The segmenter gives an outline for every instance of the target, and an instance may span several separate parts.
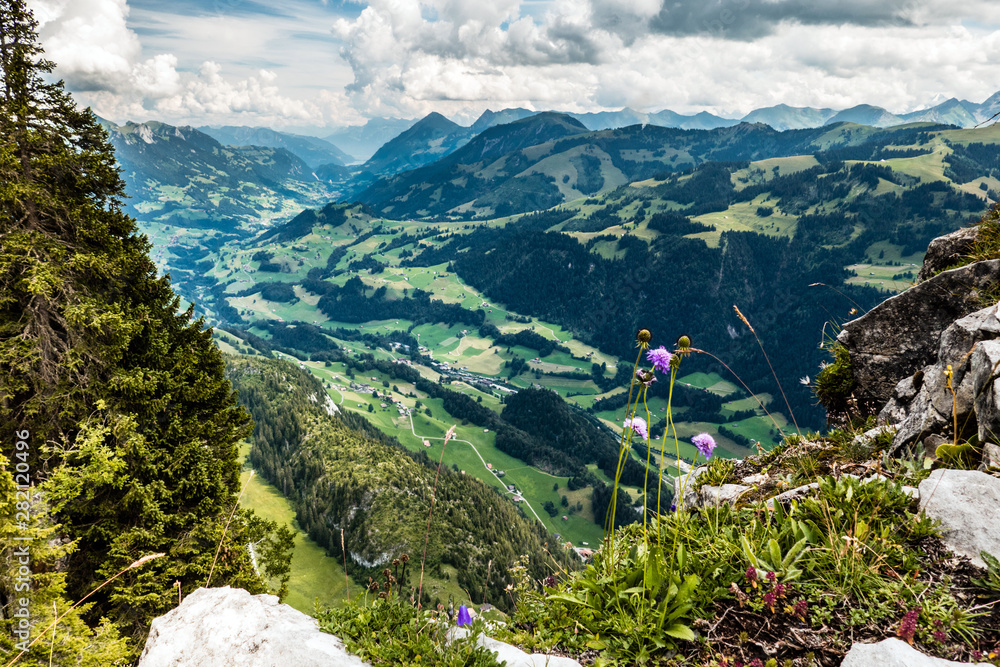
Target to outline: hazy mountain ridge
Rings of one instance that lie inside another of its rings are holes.
[[[289,206],[299,208],[320,203],[334,194],[314,173],[307,163],[284,147],[226,146],[210,136],[192,127],[177,127],[158,122],[130,123],[120,126],[104,121],[130,194],[129,211],[142,221],[192,228],[211,228],[232,232],[245,231],[243,227],[259,225],[262,219],[285,216]]]
[[[386,176],[421,167],[448,155],[467,143],[473,135],[471,129],[460,126],[437,113],[431,113],[394,138],[384,144],[365,164],[360,167],[360,171]]]
[[[264,127],[230,126],[215,127],[203,126],[196,129],[214,138],[224,145],[235,146],[256,146],[272,148],[284,148],[301,159],[313,168],[328,164],[342,166],[354,159],[329,141],[315,137],[281,132]]]
[[[363,162],[370,158],[380,147],[412,126],[418,119],[380,118],[372,118],[362,125],[341,128],[328,135],[324,139],[340,147],[353,157],[355,162]]]
[[[911,112],[896,114],[877,106],[863,104],[847,109],[792,107],[782,103],[773,106],[754,109],[740,118],[726,118],[704,111],[688,115],[665,109],[655,112],[639,111],[626,107],[620,110],[582,113],[554,111],[575,118],[591,131],[619,128],[635,124],[649,124],[682,129],[713,129],[735,125],[741,122],[767,124],[778,130],[813,128],[840,121],[858,122],[883,127],[912,122],[928,122],[952,124],[961,127],[970,127],[987,120],[1000,110],[1000,90],[982,103],[951,99]],[[419,121],[375,118],[363,126],[343,128],[326,138],[358,155],[373,154],[382,146]],[[508,108],[497,111],[486,109],[470,127],[458,126],[467,130],[470,137],[496,125],[512,122],[547,111],[535,111],[522,108]],[[357,142],[364,142],[367,151]]]

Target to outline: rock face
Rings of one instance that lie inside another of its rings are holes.
[[[981,551],[1000,556],[1000,479],[979,471],[938,469],[919,485],[920,507],[930,516],[942,522],[942,541],[954,553],[969,557],[975,565],[982,568],[986,566],[980,555]]]
[[[918,280],[923,281],[948,268],[954,266],[970,253],[978,237],[979,228],[975,226],[961,229],[933,240],[928,246]]]
[[[961,665],[969,667],[969,663],[960,663],[924,655],[906,643],[898,639],[890,638],[875,644],[854,644],[842,662],[840,667],[947,667]],[[978,663],[973,667],[988,667],[988,663]]]
[[[898,426],[893,445],[897,448],[925,438],[933,434],[946,434],[945,442],[953,439],[955,421],[959,426],[959,439],[963,440],[977,434],[978,412],[987,405],[981,393],[989,375],[981,349],[997,349],[993,340],[1000,337],[1000,320],[996,306],[990,306],[965,316],[954,322],[942,333],[935,361],[898,383],[880,415],[886,422]],[[950,390],[947,372],[949,365],[952,370]]]
[[[139,662],[140,667],[350,667],[361,667],[368,664],[347,653],[341,641],[332,635],[320,631],[316,620],[280,602],[272,595],[253,595],[241,589],[224,588],[196,589],[177,608],[153,621],[147,642]]]
[[[981,308],[980,295],[1000,283],[1000,260],[989,260],[946,271],[885,301],[861,317],[845,324],[837,340],[849,350],[857,386],[855,393],[860,409],[867,414],[874,414],[891,399],[899,381],[935,361],[943,332],[957,320]]]
[[[1000,381],[997,376],[1000,371],[1000,341],[987,341],[978,346],[972,356],[974,396],[974,405],[977,417],[979,442],[990,443],[1000,442]],[[998,461],[992,465],[1000,465],[1000,452],[994,452],[998,445],[987,444],[989,462]]]

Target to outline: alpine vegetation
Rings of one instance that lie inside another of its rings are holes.
[[[45,60],[37,41],[35,21],[22,0],[0,1],[0,406],[2,510],[0,514],[3,613],[0,649],[19,651],[38,636],[18,630],[52,628],[19,659],[19,664],[128,664],[140,649],[151,620],[176,605],[178,597],[205,583],[219,541],[222,548],[212,581],[263,592],[269,589],[266,577],[287,571],[289,548],[276,526],[238,509],[224,537],[224,524],[234,509],[238,479],[237,444],[251,425],[223,374],[223,359],[202,321],[194,320],[149,259],[150,245],[122,209],[123,186],[107,136],[90,110],[79,110],[60,82],[51,83],[52,62]],[[252,541],[261,557],[255,568],[246,545]],[[69,611],[73,602],[88,596],[86,603]]]

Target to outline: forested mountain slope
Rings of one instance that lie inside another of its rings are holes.
[[[684,130],[643,124],[591,133],[571,117],[557,114],[541,114],[489,129],[461,149],[431,165],[379,181],[356,197],[385,216],[445,219],[467,219],[475,217],[497,217],[549,208],[555,205],[665,173],[684,172],[706,162],[750,161],[858,147],[869,154],[886,145],[910,145],[928,132],[945,127],[926,124],[884,130],[846,123],[828,127],[779,132],[764,124],[743,124],[710,130]]]
[[[409,553],[411,578],[404,586],[416,586],[428,515],[434,490],[437,463],[424,454],[412,455],[357,415],[336,410],[319,382],[307,372],[287,362],[254,358],[229,358],[227,374],[255,421],[250,459],[257,471],[281,490],[294,504],[300,525],[333,556],[343,561],[340,530],[344,530],[348,570],[359,582],[366,582],[403,553]],[[443,578],[442,565],[456,568],[459,584],[475,600],[488,598],[504,605],[504,588],[511,583],[509,569],[521,554],[529,555],[533,574],[543,577],[556,566],[542,548],[548,536],[540,525],[525,518],[514,505],[477,480],[443,466],[437,481],[436,501],[427,549],[427,571]]]

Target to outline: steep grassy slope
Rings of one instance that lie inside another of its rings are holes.
[[[341,559],[340,532],[343,528],[349,558],[347,568],[360,582],[376,575],[394,559],[406,552],[411,557],[409,585],[416,585],[427,518],[435,485],[436,467],[425,455],[412,455],[357,416],[336,412],[318,381],[306,372],[286,362],[234,358],[228,360],[228,375],[255,422],[250,459],[257,470],[293,502],[298,520],[314,540],[336,558]],[[475,600],[487,598],[499,606],[506,605],[503,589],[511,580],[508,570],[520,554],[530,554],[535,574],[543,576],[553,562],[542,550],[546,532],[519,514],[515,506],[478,481],[444,468],[437,482],[437,497],[427,550],[427,570],[438,578],[447,578],[448,566],[457,569],[458,584]]]

